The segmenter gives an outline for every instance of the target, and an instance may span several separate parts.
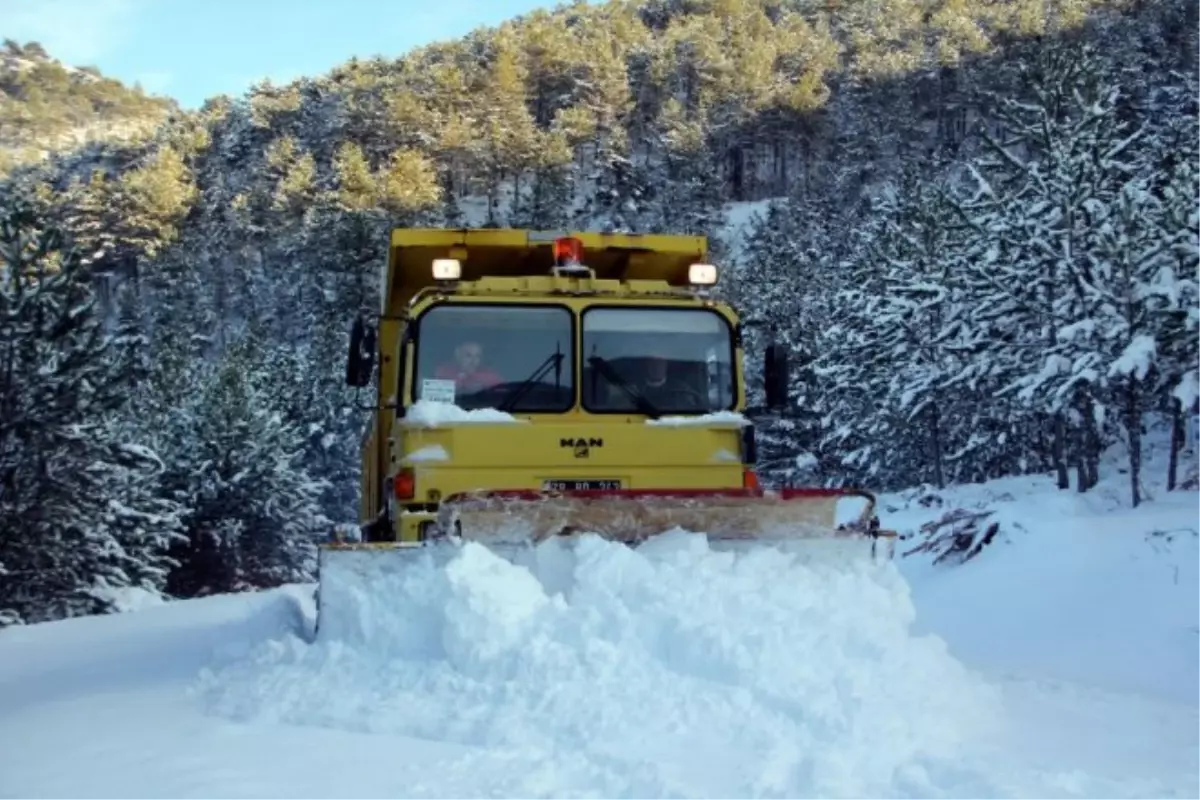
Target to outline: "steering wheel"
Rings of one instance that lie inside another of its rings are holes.
[[[478,405],[500,409],[516,392],[520,391],[521,382],[506,382],[478,390],[465,396],[472,405]],[[541,383],[530,386],[524,391],[519,399],[519,406],[557,405],[560,401],[561,390]]]
[[[497,407],[515,391],[517,384],[511,383],[501,383],[486,387],[465,394],[461,397],[468,399],[471,406]]]
[[[709,399],[698,390],[691,386],[684,384],[680,384],[672,387],[672,391],[682,395],[686,395],[694,399],[698,407],[707,410],[709,403]]]

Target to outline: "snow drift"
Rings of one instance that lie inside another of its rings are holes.
[[[999,715],[997,694],[948,655],[939,638],[910,634],[915,615],[905,584],[891,566],[827,569],[775,548],[747,553],[713,552],[704,538],[678,531],[634,550],[585,536],[572,547],[552,540],[541,547],[533,564],[515,565],[476,545],[466,545],[442,566],[426,553],[374,594],[356,593],[358,625],[341,625],[342,637],[309,645],[300,635],[273,641],[250,659],[237,658],[206,674],[201,689],[210,709],[230,718],[412,736],[490,748],[534,749],[547,756],[624,766],[595,789],[602,794],[692,796],[937,794],[924,770],[954,761],[964,743],[984,733]]]

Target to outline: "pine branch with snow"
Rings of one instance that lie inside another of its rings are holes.
[[[116,609],[115,590],[132,587],[161,594],[170,564],[168,551],[179,529],[179,507],[161,495],[155,456],[127,438],[118,421],[125,411],[124,366],[97,313],[86,267],[78,251],[64,245],[59,229],[45,225],[25,202],[17,199],[0,209],[0,532],[0,566],[7,580],[0,584],[0,608],[7,619],[31,622]]]
[[[251,333],[238,340],[203,377],[194,400],[188,405],[183,447],[171,467],[191,510],[185,519],[188,544],[176,552],[182,565],[171,574],[171,592],[186,596],[268,587],[311,579],[315,573],[316,542],[332,525],[319,506],[327,482],[311,477],[304,464],[305,428],[286,419],[282,403],[296,385],[292,380],[274,381],[269,366],[276,355]]]

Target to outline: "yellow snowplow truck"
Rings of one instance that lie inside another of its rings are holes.
[[[875,551],[893,535],[879,529],[874,497],[863,491],[819,488],[761,489],[755,475],[755,426],[748,418],[741,321],[732,308],[711,295],[720,273],[708,260],[705,237],[491,229],[397,229],[392,232],[376,319],[356,318],[351,333],[346,382],[361,389],[373,386],[372,423],[362,448],[360,527],[321,545],[318,597],[321,617],[375,573],[434,544],[475,541],[508,554],[555,536],[587,532],[635,546],[647,538],[676,528],[706,534],[710,541],[825,540]],[[763,365],[768,410],[787,408],[788,364],[784,348],[769,344]],[[847,500],[860,508],[844,520],[838,516]]]

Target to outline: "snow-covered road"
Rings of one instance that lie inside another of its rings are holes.
[[[1195,526],[1195,493],[1182,494],[1122,515],[1052,507],[1060,496],[1025,507],[1024,530],[967,565],[943,570],[913,561],[851,573],[822,569],[773,550],[738,557],[711,551],[700,536],[672,535],[635,551],[587,539],[572,552],[550,543],[535,569],[517,567],[473,546],[448,564],[419,566],[358,609],[367,625],[343,639],[310,645],[311,587],[184,602],[108,617],[73,620],[0,633],[0,796],[434,796],[1195,796],[1200,793],[1197,723],[1197,548],[1195,535],[1146,538],[1147,530]],[[1073,523],[1052,529],[1036,520],[1066,512]],[[888,521],[909,524],[905,510]]]

